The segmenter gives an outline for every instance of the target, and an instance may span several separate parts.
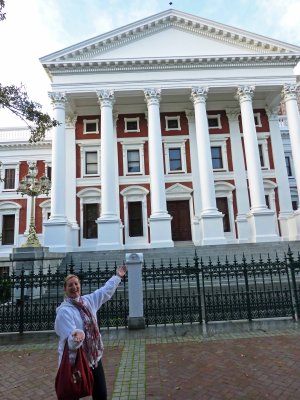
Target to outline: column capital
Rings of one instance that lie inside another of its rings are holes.
[[[284,102],[288,101],[289,100],[297,100],[297,94],[299,87],[299,85],[297,84],[289,84],[285,83],[281,92],[281,96]]]
[[[144,90],[145,100],[148,106],[151,105],[159,105],[161,98],[161,89],[151,88],[147,88],[145,89]]]
[[[238,121],[238,118],[241,112],[239,108],[226,108],[226,113],[228,120],[232,122],[237,121]]]
[[[241,103],[245,101],[252,101],[252,99],[254,95],[255,86],[254,85],[250,85],[248,86],[239,86],[236,93],[235,98]]]
[[[271,108],[266,108],[266,113],[268,117],[269,121],[274,121],[278,122],[278,107],[275,107]]]
[[[114,101],[115,103],[114,90],[108,89],[103,89],[96,92],[98,97],[98,101],[100,105],[100,107],[113,107]]]
[[[67,128],[74,129],[77,121],[77,114],[73,113],[67,113],[65,119],[65,127]]]
[[[205,103],[207,98],[209,88],[207,87],[193,87],[191,91],[191,95],[190,100],[195,104],[201,103]]]
[[[186,109],[185,111],[186,117],[188,120],[188,122],[194,122],[195,120],[195,114],[194,110]]]
[[[62,107],[64,108],[67,101],[65,93],[61,92],[48,92],[48,96],[50,97],[53,107]]]

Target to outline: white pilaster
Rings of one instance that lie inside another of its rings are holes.
[[[230,136],[232,152],[232,158],[234,173],[236,193],[237,211],[236,221],[238,233],[238,242],[241,243],[249,241],[250,234],[247,216],[249,212],[250,208],[248,193],[247,181],[244,158],[240,131],[238,117],[240,113],[240,109],[226,109],[226,113],[228,118],[230,130]]]
[[[274,211],[268,209],[266,205],[263,181],[260,162],[257,137],[252,106],[252,100],[254,93],[254,86],[245,86],[238,88],[236,97],[240,103],[243,131],[244,143],[246,158],[248,179],[251,203],[251,210],[248,216],[251,232],[251,241],[256,242],[275,241],[279,239],[276,230],[274,216]]]
[[[280,210],[278,219],[279,219],[281,234],[283,240],[294,240],[296,232],[295,233],[296,225],[295,227],[294,213],[292,209],[290,188],[288,178],[286,167],[284,151],[280,129],[278,120],[277,107],[274,109],[266,109],[269,121],[270,133],[275,170],[278,192],[279,204]]]
[[[299,155],[300,143],[300,119],[298,107],[297,102],[297,95],[298,85],[292,84],[285,84],[282,90],[281,94],[285,104],[287,116],[291,146],[293,158],[295,175],[296,182],[298,194],[298,209],[295,213],[295,217],[297,228],[297,234],[296,239],[299,240],[300,238],[300,159]]]
[[[200,224],[202,232],[202,245],[225,243],[225,240],[223,228],[223,214],[218,211],[216,207],[216,198],[215,194],[213,170],[212,165],[210,143],[207,117],[206,110],[206,101],[208,90],[208,88],[202,87],[194,87],[191,92],[191,100],[194,104],[196,133],[197,150],[200,183],[201,191],[201,198],[202,210],[200,218]]]
[[[66,172],[66,210],[67,218],[71,226],[72,231],[71,232],[72,237],[71,240],[73,246],[76,247],[78,246],[78,235],[79,227],[77,222],[76,213],[76,154],[75,133],[75,129],[77,118],[76,114],[70,113],[66,115],[65,125],[66,139],[66,163],[67,167]]]
[[[172,247],[174,244],[172,240],[171,225],[171,217],[167,212],[165,188],[164,171],[163,157],[162,142],[160,120],[160,113],[159,108],[161,93],[161,89],[145,89],[144,92],[148,110],[148,131],[149,157],[151,196],[151,215],[149,219],[151,240],[151,247]]]
[[[50,219],[44,222],[44,245],[50,248],[51,251],[59,251],[63,252],[71,250],[71,227],[67,220],[66,211],[66,147],[65,124],[65,108],[66,98],[64,93],[56,92],[50,92],[49,97],[51,98],[54,112],[54,117],[60,124],[53,129],[52,146],[52,170],[51,193],[51,214]]]
[[[99,250],[104,249],[120,249],[123,247],[120,234],[121,224],[119,216],[119,203],[116,194],[119,190],[117,175],[117,165],[116,148],[117,144],[114,137],[113,120],[114,91],[105,89],[97,92],[98,97],[101,109],[101,189],[101,214],[97,221],[98,227],[98,242],[97,247]]]

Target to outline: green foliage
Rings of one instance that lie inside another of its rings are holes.
[[[31,133],[30,142],[37,142],[43,139],[47,130],[59,125],[59,122],[52,118],[47,114],[41,112],[41,104],[32,101],[28,98],[28,94],[23,86],[19,87],[14,85],[4,86],[0,84],[0,109],[4,108],[8,109],[24,121],[28,127]]]
[[[14,85],[4,86],[0,84],[0,109],[4,108],[9,110],[24,121],[28,127],[31,133],[30,142],[37,142],[44,139],[46,131],[54,127],[59,125],[59,122],[51,118],[48,114],[41,111],[41,105],[30,100],[24,86],[19,87]],[[0,0],[0,21],[3,21],[7,17],[3,11],[5,4],[5,0]]]

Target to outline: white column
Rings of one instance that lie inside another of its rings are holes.
[[[249,241],[249,236],[250,234],[247,216],[249,212],[250,208],[246,173],[244,156],[239,125],[238,117],[240,113],[240,109],[235,109],[226,109],[226,113],[228,118],[230,130],[230,136],[232,152],[232,160],[233,164],[236,193],[237,211],[236,221],[238,233],[238,242],[241,243]]]
[[[251,210],[248,216],[251,232],[251,241],[255,242],[274,241],[279,240],[276,231],[274,216],[274,211],[267,208],[265,200],[265,195],[260,161],[259,154],[257,137],[252,106],[252,100],[254,93],[254,86],[238,87],[236,97],[240,102],[243,132],[244,143],[246,158],[248,179],[251,203]]]
[[[202,245],[211,244],[225,243],[225,240],[223,228],[223,214],[218,211],[216,207],[216,201],[211,153],[206,106],[206,101],[208,92],[208,88],[202,87],[194,87],[191,92],[191,100],[194,104],[196,132],[197,150],[199,174],[201,193],[201,198],[202,210],[200,218],[200,224],[202,231]]]
[[[192,221],[192,233],[193,243],[197,246],[201,245],[202,239],[202,234],[199,222],[202,208],[201,199],[201,191],[200,182],[198,161],[197,150],[196,127],[195,122],[195,114],[193,110],[186,110],[185,113],[188,121],[189,131],[190,150],[192,174],[193,190],[194,214]]]
[[[65,124],[65,108],[66,98],[64,93],[56,92],[50,92],[49,95],[52,101],[54,112],[54,117],[60,124],[53,129],[52,144],[52,170],[51,193],[51,215],[49,220],[44,222],[44,244],[49,247],[51,251],[61,251],[63,252],[71,250],[71,244],[70,225],[67,220],[66,213],[66,147]]]
[[[120,231],[121,227],[121,222],[119,216],[119,205],[116,194],[119,190],[117,170],[117,165],[116,148],[117,144],[114,136],[113,121],[113,105],[115,101],[113,90],[104,89],[97,92],[98,97],[101,109],[101,161],[100,165],[101,183],[101,214],[97,221],[98,227],[98,243],[97,247],[99,250],[104,249],[118,249],[122,248]]]
[[[295,237],[295,228],[294,213],[292,209],[290,188],[289,183],[286,166],[285,159],[284,149],[278,120],[277,107],[274,109],[267,109],[266,111],[268,116],[272,149],[278,192],[279,204],[280,210],[278,219],[279,219],[281,234],[283,240],[293,240]]]
[[[148,132],[149,154],[149,158],[151,197],[151,215],[149,221],[150,225],[151,247],[172,247],[173,245],[171,229],[171,218],[167,211],[165,188],[164,171],[163,155],[159,107],[161,95],[161,89],[145,89],[144,94],[148,109]]]
[[[299,154],[300,144],[300,120],[299,111],[297,103],[297,95],[298,85],[294,84],[285,84],[283,88],[281,93],[283,100],[285,104],[288,123],[289,133],[293,158],[294,166],[295,178],[297,187],[298,195],[298,209],[295,213],[295,217],[297,226],[297,240],[300,240],[300,158]]]
[[[77,115],[72,113],[67,113],[65,122],[66,140],[66,163],[67,167],[66,174],[66,212],[68,221],[71,225],[72,231],[72,246],[78,246],[78,235],[79,227],[77,222],[76,213],[76,152],[75,129],[77,119]]]

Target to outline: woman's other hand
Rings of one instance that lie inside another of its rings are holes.
[[[79,331],[76,331],[72,333],[73,340],[78,343],[83,341],[85,339],[85,335],[84,333]]]
[[[123,278],[125,275],[127,271],[127,267],[124,265],[120,266],[119,266],[116,271],[116,275],[120,277],[121,278]]]

